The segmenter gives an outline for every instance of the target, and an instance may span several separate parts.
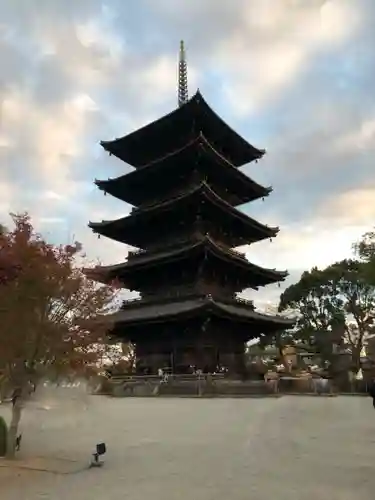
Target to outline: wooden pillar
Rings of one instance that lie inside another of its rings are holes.
[[[245,357],[243,352],[237,352],[235,355],[235,365],[236,363],[235,369],[236,375],[238,375],[241,379],[245,379],[246,377],[246,370]]]
[[[175,373],[176,371],[176,367],[177,351],[175,339],[173,336],[172,341],[172,346],[170,357],[170,365],[172,373]]]
[[[219,363],[228,369],[229,374],[235,377],[239,377],[244,378],[246,373],[245,354],[244,346],[240,342],[232,341],[221,345],[221,348],[219,354]]]

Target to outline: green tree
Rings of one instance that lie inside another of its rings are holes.
[[[292,310],[298,314],[298,320],[294,334],[295,340],[306,342],[314,346],[321,355],[324,361],[332,361],[332,344],[339,344],[347,346],[352,356],[352,371],[357,372],[360,368],[360,354],[367,336],[373,329],[375,306],[375,287],[369,282],[365,265],[363,261],[347,259],[333,264],[322,270],[315,268],[308,272],[303,273],[299,282],[287,288],[280,298],[279,311]]]
[[[365,278],[368,283],[375,286],[375,231],[371,231],[364,234],[358,242],[353,245],[353,249],[356,257],[362,262],[362,267]]]
[[[294,331],[286,330],[281,330],[275,332],[272,336],[266,335],[261,336],[258,343],[253,346],[253,348],[256,352],[263,351],[265,356],[267,348],[270,348],[275,353],[273,357],[277,363],[284,364],[285,371],[289,371],[290,367],[286,361],[284,349],[287,346],[293,345],[295,340],[294,335]],[[279,313],[277,306],[273,305],[268,305],[265,310],[265,314],[276,315]],[[252,348],[249,348],[247,354],[250,357],[252,353]],[[289,317],[289,314],[285,315]]]

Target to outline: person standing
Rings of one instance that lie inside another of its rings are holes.
[[[368,392],[371,398],[372,398],[374,410],[375,408],[375,379],[372,379],[370,383],[368,388]]]

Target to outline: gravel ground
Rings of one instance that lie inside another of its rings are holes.
[[[290,396],[277,399],[113,399],[88,395],[79,390],[60,389],[58,396],[45,393],[38,402],[30,403],[24,414],[23,456],[33,455],[72,458],[84,462],[88,460],[94,444],[105,440],[108,449],[104,467],[68,475],[12,470],[0,470],[0,500],[33,500],[42,499],[65,500],[116,500],[120,499],[143,500],[202,500],[267,500],[273,497],[278,500],[330,500],[375,499],[375,414],[369,399],[358,397],[319,398]]]

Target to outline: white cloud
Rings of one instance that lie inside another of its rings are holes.
[[[42,195],[45,199],[52,200],[60,201],[65,199],[65,197],[63,195],[50,190],[46,190]]]
[[[34,218],[33,221],[36,225],[48,225],[61,224],[65,224],[66,222],[65,218],[59,217],[53,217],[43,216],[45,217]]]
[[[375,189],[368,189],[355,189],[343,193],[324,204],[312,219],[306,221],[305,225],[284,226],[277,237],[271,242],[267,240],[241,249],[246,252],[248,259],[256,264],[281,270],[287,270],[291,275],[292,281],[288,280],[279,287],[275,285],[266,287],[258,291],[247,291],[246,296],[254,300],[263,309],[267,303],[277,304],[281,292],[301,274],[303,270],[308,270],[315,266],[323,268],[337,261],[353,256],[352,245],[361,238],[364,233],[372,229],[375,224]]]
[[[361,188],[348,191],[340,194],[336,197],[328,202],[322,209],[322,218],[325,212],[327,219],[334,221],[336,226],[347,228],[346,230],[357,227],[367,227],[368,230],[375,225],[375,188]]]
[[[132,247],[109,239],[104,237],[98,238],[98,235],[94,234],[89,228],[83,230],[79,227],[79,237],[76,238],[83,244],[83,248],[88,254],[89,259],[100,262],[106,265],[116,264],[122,262],[126,259],[128,252]]]
[[[87,115],[95,109],[94,102],[87,96],[78,93],[69,100],[57,103],[53,109],[44,109],[36,104],[26,88],[24,91],[13,91],[3,100],[2,115],[2,135],[6,138],[12,138],[8,147],[18,147],[22,144],[27,146],[25,153],[34,160],[33,167],[40,176],[45,185],[52,191],[68,193],[74,191],[74,186],[69,183],[69,163],[72,158],[77,158],[82,152],[82,137],[85,132]],[[23,168],[20,156],[19,170]]]
[[[343,135],[337,138],[333,146],[339,151],[364,151],[373,150],[375,147],[375,118],[371,118],[362,122],[359,128]]]
[[[354,4],[344,0],[334,0],[323,2],[302,3],[285,0],[271,1],[263,0],[259,2],[246,2],[243,13],[244,23],[243,29],[235,32],[220,44],[216,56],[218,63],[230,73],[230,79],[227,86],[226,92],[231,104],[239,115],[245,115],[261,107],[269,101],[278,97],[283,90],[296,80],[310,62],[313,56],[321,49],[331,50],[354,34],[359,25],[359,14]],[[257,39],[251,34],[255,30]]]
[[[334,262],[352,256],[352,244],[359,240],[363,234],[375,225],[375,188],[351,189],[350,190],[337,195],[321,205],[311,218],[307,219],[304,224],[284,225],[281,229],[279,235],[271,242],[267,240],[245,248],[248,258],[265,267],[275,267],[280,270],[308,269],[314,266],[324,267]]]
[[[252,261],[265,267],[274,267],[279,270],[287,270],[291,272],[295,269],[308,269],[314,266],[324,267],[337,260],[344,259],[350,255],[352,243],[358,239],[370,227],[361,225],[349,227],[344,227],[333,224],[324,225],[319,221],[311,221],[307,227],[284,227],[282,232],[271,242],[265,241],[250,246],[247,250],[247,257]]]
[[[0,212],[1,216],[8,220],[8,215],[10,206],[15,193],[13,187],[11,183],[0,180]],[[0,224],[5,224],[8,223],[4,220],[0,220]]]
[[[340,226],[336,223],[325,223],[318,221],[312,221],[305,227],[285,227],[278,237],[271,243],[267,241],[250,246],[246,252],[248,260],[267,268],[275,268],[279,270],[286,270],[290,273],[286,281],[279,284],[269,285],[256,291],[250,289],[245,292],[244,296],[254,301],[255,305],[263,310],[271,305],[277,307],[280,295],[286,287],[298,281],[303,271],[308,270],[315,266],[323,268],[335,262],[352,256],[352,244],[360,238],[363,233],[369,230],[370,226]]]
[[[116,207],[110,198],[92,194],[92,177],[106,178],[126,169],[119,161],[110,163],[97,145],[97,141],[123,135],[168,111],[176,102],[177,57],[178,41],[187,28],[190,39],[187,43],[190,91],[194,91],[202,74],[204,84],[213,75],[218,81],[208,82],[218,94],[214,96],[225,109],[225,94],[231,89],[229,106],[245,119],[252,109],[261,114],[274,99],[282,98],[312,64],[362,32],[358,29],[364,10],[360,1],[240,0],[236,2],[162,0],[149,3],[138,25],[126,20],[128,7],[110,0],[105,9],[97,2],[52,2],[42,4],[12,0],[6,8],[12,12],[12,28],[3,40],[9,45],[1,72],[5,85],[0,87],[2,102],[0,121],[0,154],[5,158],[0,173],[0,210],[4,214],[23,203],[34,217],[37,227],[67,241],[73,233],[83,243],[90,259],[99,259],[106,264],[119,262],[126,257],[128,247],[105,238],[97,239],[85,225],[88,220],[98,221],[123,216],[129,208]],[[346,152],[373,151],[375,128],[371,113],[365,121],[357,106],[363,99],[355,85],[360,79],[355,60],[350,69],[355,76],[351,96],[341,94],[342,102],[331,98],[336,88],[330,85],[331,72],[326,71],[325,81],[331,90],[323,96],[324,87],[303,88],[304,102],[293,97],[284,103],[285,117],[275,116],[271,127],[266,131],[272,152],[273,140],[278,141],[274,156],[270,156],[269,183],[285,185],[285,201],[276,201],[273,220],[279,222],[281,211],[297,204],[295,211],[301,210],[300,220],[307,219],[305,228],[301,224],[283,226],[277,239],[250,246],[248,257],[262,265],[296,272],[316,265],[321,266],[350,255],[352,242],[373,225],[375,214],[372,189],[353,189],[361,169],[353,169],[352,190],[340,195],[343,186],[333,188],[330,202],[316,209],[307,203],[302,207],[299,191],[319,192],[316,198],[323,199],[322,190],[338,171]],[[354,116],[344,107],[351,98],[350,104],[362,126],[344,135]],[[280,289],[268,287],[254,297],[275,301]],[[320,82],[321,74],[318,68],[312,76]],[[177,17],[181,28],[181,34],[176,32]],[[156,23],[151,8],[159,16]],[[290,121],[290,109],[296,116]],[[258,126],[245,122],[244,127]]]

